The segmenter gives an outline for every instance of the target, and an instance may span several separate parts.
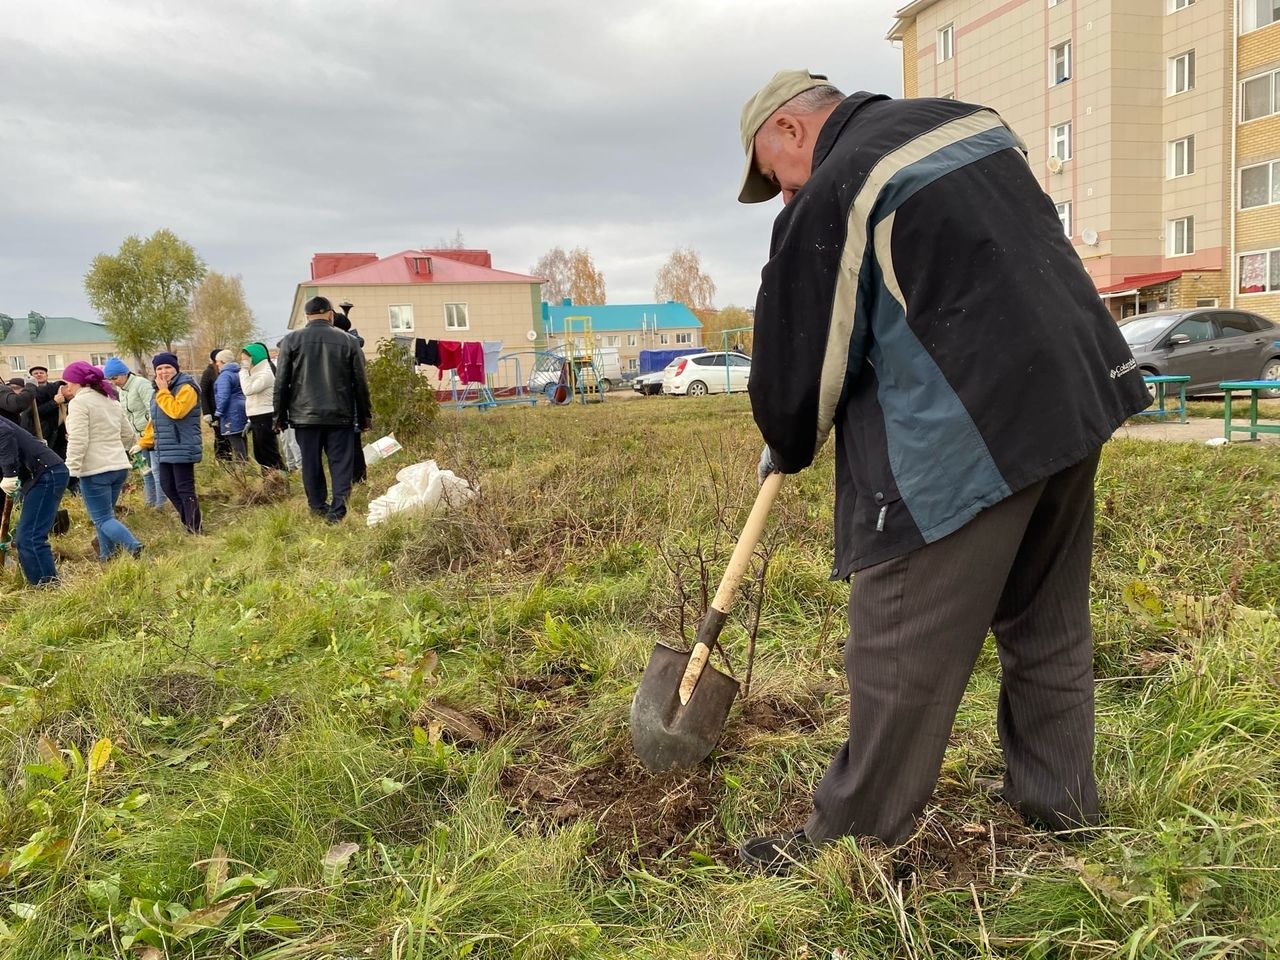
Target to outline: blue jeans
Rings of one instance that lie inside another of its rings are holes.
[[[127,469],[80,477],[80,491],[90,518],[94,525],[99,545],[100,560],[110,559],[120,548],[132,554],[136,553],[141,544],[128,529],[115,515],[115,505],[122,490],[128,475]]]
[[[166,505],[167,500],[160,488],[154,457],[154,451],[145,450],[141,453],[144,459],[143,476],[143,499],[146,506],[161,509]]]
[[[69,480],[67,468],[60,464],[48,468],[23,488],[21,513],[13,535],[14,544],[18,552],[20,566],[28,583],[36,585],[57,581],[57,571],[48,538],[60,502]]]

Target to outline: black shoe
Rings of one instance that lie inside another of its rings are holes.
[[[802,829],[781,834],[759,837],[749,840],[739,848],[740,857],[746,866],[773,875],[785,875],[795,866],[813,859],[817,852],[816,846],[808,839]]]
[[[141,559],[145,548],[145,544],[141,544],[134,550],[130,552],[133,559],[137,560]]]

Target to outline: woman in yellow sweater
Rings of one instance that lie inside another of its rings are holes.
[[[159,353],[152,359],[156,388],[152,401],[152,417],[141,440],[141,447],[155,451],[156,470],[162,490],[178,511],[188,532],[196,534],[201,533],[201,514],[195,487],[194,465],[202,459],[203,444],[201,431],[200,388],[191,376],[180,371],[178,359],[173,353]]]

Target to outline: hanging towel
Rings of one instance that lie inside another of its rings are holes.
[[[437,344],[438,354],[436,365],[439,371],[437,379],[442,380],[444,371],[458,369],[462,356],[462,343],[457,341],[432,341]]]
[[[477,341],[468,341],[461,344],[461,360],[459,364],[459,378],[463,384],[485,383],[485,357],[482,343]]]
[[[503,341],[482,341],[484,357],[484,371],[486,375],[493,375],[498,373],[498,359],[502,351]]]

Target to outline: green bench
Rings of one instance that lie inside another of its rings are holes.
[[[1264,390],[1280,390],[1280,380],[1248,380],[1246,381],[1227,381],[1219,383],[1219,387],[1224,393],[1224,437],[1229,441],[1233,432],[1249,432],[1251,440],[1256,440],[1259,433],[1280,434],[1280,424],[1259,424],[1258,419],[1258,407],[1259,393]],[[1251,395],[1250,412],[1250,420],[1248,424],[1234,424],[1232,416],[1232,392],[1247,392]]]
[[[1157,408],[1140,411],[1136,416],[1158,416],[1162,418],[1172,411],[1166,410],[1166,392],[1169,385],[1176,384],[1178,388],[1179,405],[1176,411],[1179,415],[1181,424],[1187,423],[1186,391],[1186,384],[1192,379],[1187,375],[1151,375],[1143,377],[1145,383],[1156,387]]]

